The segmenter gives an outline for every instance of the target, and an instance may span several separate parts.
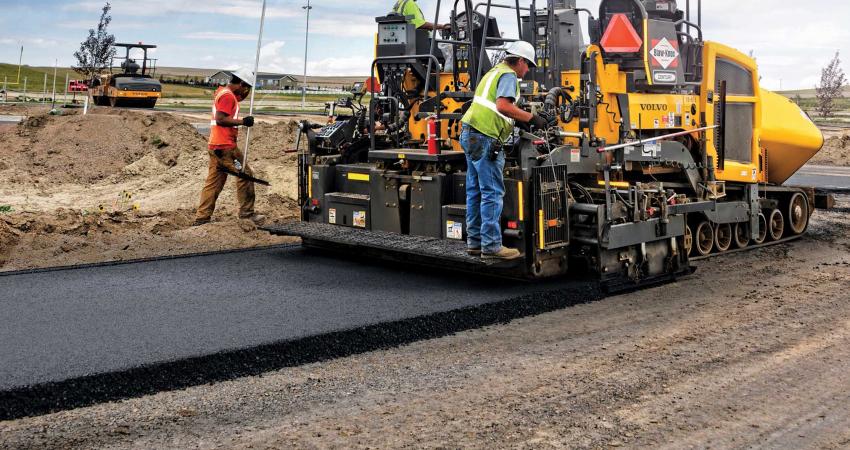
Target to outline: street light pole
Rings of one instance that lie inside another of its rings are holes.
[[[308,50],[309,30],[309,26],[310,12],[312,8],[311,4],[311,0],[307,0],[307,5],[301,8],[307,10],[306,23],[305,43],[304,66],[304,71],[302,91],[302,109],[306,109],[306,100],[307,78],[307,60]]]
[[[58,59],[55,60],[53,79],[52,96],[52,108],[50,109],[55,109],[56,101],[56,81],[58,65]]]

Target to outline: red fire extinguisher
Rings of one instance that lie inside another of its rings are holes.
[[[440,150],[437,139],[437,123],[436,116],[430,116],[427,123],[428,141],[428,155],[436,155],[440,154]]]

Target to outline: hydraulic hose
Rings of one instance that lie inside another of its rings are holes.
[[[550,89],[545,98],[544,104],[555,111],[561,111],[561,116],[562,123],[569,123],[574,117],[572,99],[567,90],[567,89],[560,87],[557,87]],[[562,111],[561,110],[561,99],[565,107]]]
[[[410,112],[406,110],[401,113],[398,121],[387,126],[387,131],[390,133],[395,133],[399,131],[406,126],[408,121],[410,117]]]

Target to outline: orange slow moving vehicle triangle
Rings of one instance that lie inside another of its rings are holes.
[[[634,53],[640,51],[643,42],[640,36],[636,31],[625,14],[615,14],[612,18],[600,42],[605,51],[611,53]]]

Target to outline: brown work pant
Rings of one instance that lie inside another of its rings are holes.
[[[239,172],[234,163],[234,159],[239,160],[241,164],[245,165],[242,153],[237,147],[231,149],[209,150],[209,169],[205,184],[202,190],[200,202],[196,215],[196,220],[205,221],[210,219],[214,211],[217,199],[227,181],[228,175],[222,168],[235,172]],[[239,205],[239,218],[251,217],[254,213],[255,194],[254,183],[237,177],[237,197]],[[244,173],[253,176],[252,170],[246,166]]]

